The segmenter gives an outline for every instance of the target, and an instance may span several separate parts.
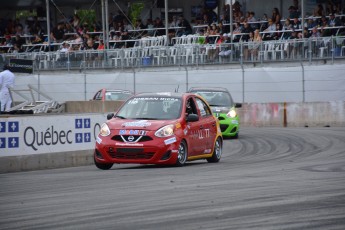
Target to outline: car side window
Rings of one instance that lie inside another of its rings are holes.
[[[101,100],[102,98],[101,91],[98,91],[95,96],[94,99],[95,100]]]
[[[212,113],[209,108],[205,102],[198,98],[196,98],[197,105],[200,111],[201,116],[204,117],[211,115],[212,115]]]
[[[194,102],[193,98],[189,98],[188,100],[187,98],[186,109],[186,114],[197,114],[197,111],[196,106]]]

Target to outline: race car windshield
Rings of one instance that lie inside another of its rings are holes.
[[[166,97],[135,97],[126,102],[126,103],[120,110],[116,115],[117,116],[123,117],[127,119],[137,119],[158,120],[171,120],[179,118],[181,113],[182,102],[180,98]]]
[[[216,106],[231,107],[233,106],[233,102],[231,96],[226,92],[216,92],[206,91],[202,92],[200,91],[195,93],[201,96],[208,102],[210,106]]]
[[[109,91],[105,93],[105,99],[108,100],[125,100],[131,96],[131,94],[126,92],[115,92]]]

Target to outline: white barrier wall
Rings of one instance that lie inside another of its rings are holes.
[[[224,87],[228,88],[236,102],[255,103],[286,102],[298,102],[341,101],[345,100],[345,64],[335,64],[333,65],[300,66],[286,67],[279,66],[273,67],[246,67],[242,69],[241,66],[234,68],[229,65],[217,66],[208,66],[196,68],[181,68],[179,67],[129,70],[96,70],[85,73],[73,72],[58,72],[42,73],[38,75],[17,75],[16,84],[15,89],[23,89],[27,88],[27,84],[32,84],[59,102],[70,101],[88,100],[92,98],[95,92],[101,88],[126,89],[137,92],[143,92],[174,91],[185,92],[188,88],[197,86],[208,87]],[[16,95],[14,100],[19,100]]]
[[[74,114],[72,115],[47,115],[19,116],[4,118],[6,117],[0,117],[0,157],[9,156],[40,154],[44,154],[60,152],[77,151],[94,149],[95,137],[99,132],[101,124],[106,120],[106,116],[102,114]]]

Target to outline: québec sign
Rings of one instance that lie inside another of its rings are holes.
[[[103,114],[90,115],[85,116],[75,115],[58,115],[38,116],[16,117],[11,117],[0,120],[0,156],[26,155],[31,154],[59,152],[93,149],[96,137],[100,129],[100,126],[106,119]]]

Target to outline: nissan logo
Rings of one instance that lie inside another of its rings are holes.
[[[134,141],[134,136],[129,136],[128,139],[129,143],[130,142]]]

